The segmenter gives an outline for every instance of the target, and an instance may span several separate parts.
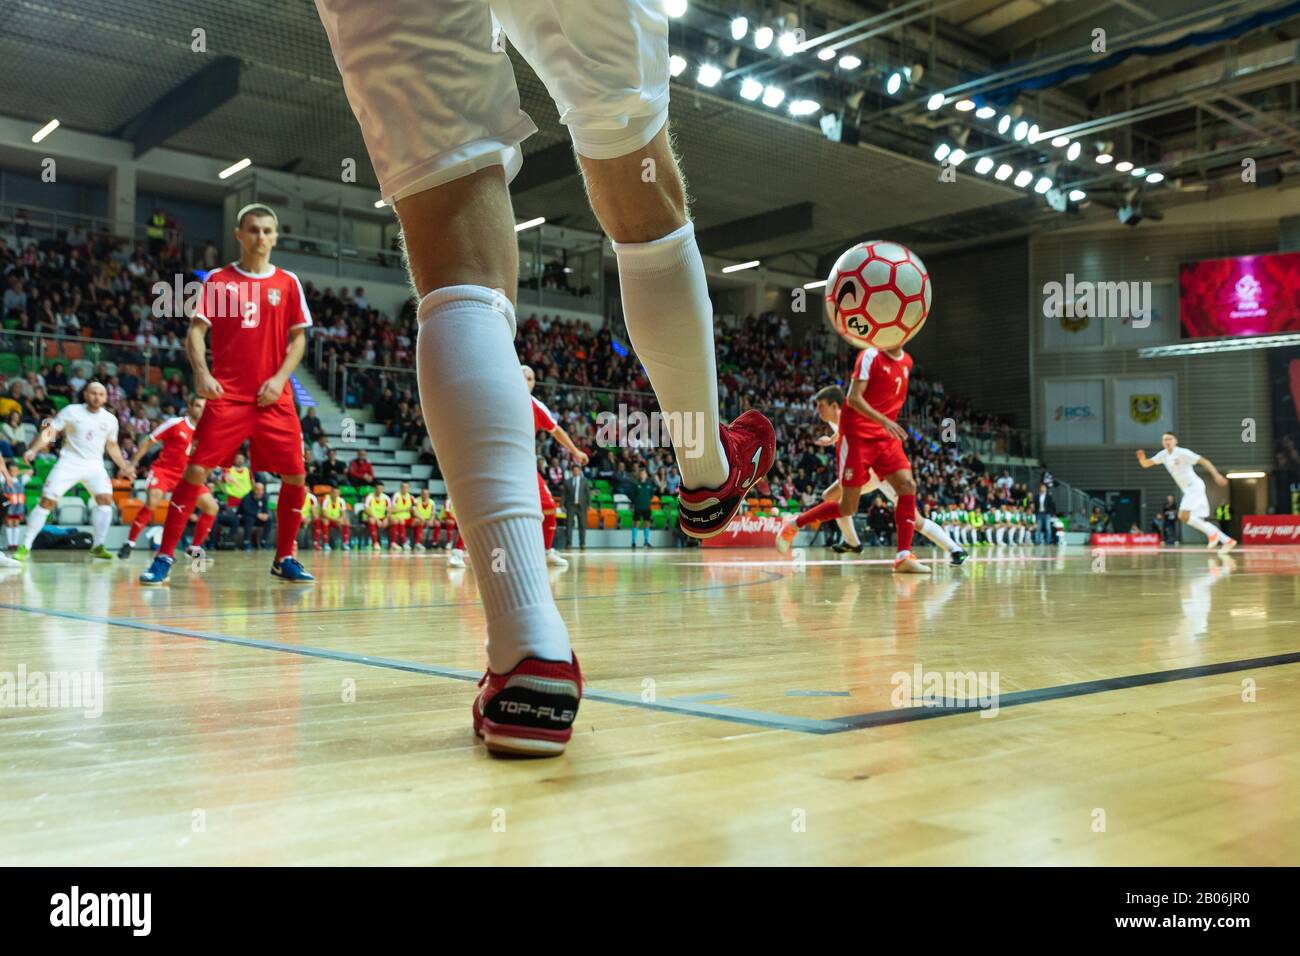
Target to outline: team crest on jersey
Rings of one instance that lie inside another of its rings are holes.
[[[1158,394],[1130,395],[1130,416],[1136,422],[1142,424],[1149,424],[1158,420],[1161,415],[1161,396]]]
[[[854,476],[854,471],[851,467],[845,469],[844,476],[845,481],[852,480]]]
[[[270,304],[274,307],[279,305],[281,297],[280,290],[274,288],[269,290],[268,289],[267,297]]]

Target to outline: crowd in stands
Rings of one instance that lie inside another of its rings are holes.
[[[44,333],[102,340],[96,363],[51,360],[40,368],[0,375],[0,453],[20,456],[40,422],[77,395],[89,377],[104,380],[121,427],[119,442],[127,456],[161,420],[183,411],[187,386],[184,373],[175,370],[162,381],[141,382],[138,364],[146,349],[154,368],[187,369],[182,341],[187,325],[183,310],[155,297],[154,284],[186,273],[177,241],[134,243],[73,231],[16,249],[0,238],[0,352],[30,353],[31,341],[12,332]],[[724,419],[755,406],[771,417],[779,438],[776,464],[756,493],[808,507],[834,479],[833,450],[813,443],[830,430],[813,414],[812,395],[825,384],[845,382],[853,357],[849,349],[820,327],[796,337],[786,317],[766,313],[743,318],[722,316],[716,324],[719,394]],[[616,494],[644,464],[659,494],[676,494],[681,481],[670,450],[656,441],[637,442],[608,421],[657,408],[643,368],[617,334],[617,319],[598,330],[583,322],[536,314],[521,316],[516,343],[520,360],[535,369],[538,395],[578,445],[590,451],[589,476],[609,479]],[[413,301],[392,317],[371,306],[362,287],[316,288],[304,287],[315,320],[308,362],[320,372],[346,366],[347,405],[372,408],[374,419],[441,477],[425,427],[412,371],[417,324]],[[990,473],[976,449],[1014,450],[1011,425],[945,393],[942,384],[915,374],[902,417],[912,436],[909,447],[923,511],[951,504],[970,506],[1031,499],[1028,489]],[[366,484],[365,459],[341,462],[312,415],[305,422],[306,455],[311,484]],[[554,439],[539,437],[539,469],[557,489],[571,462]],[[212,243],[201,254],[201,265],[216,265]]]

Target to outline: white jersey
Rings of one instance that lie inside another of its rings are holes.
[[[87,462],[102,463],[107,442],[117,440],[119,427],[118,419],[103,407],[92,414],[84,404],[69,404],[63,408],[53,420],[52,426],[62,433],[64,441],[60,457]]]
[[[1204,480],[1193,470],[1201,456],[1187,448],[1177,446],[1171,454],[1163,449],[1150,460],[1154,463],[1163,465],[1184,493],[1205,489]]]

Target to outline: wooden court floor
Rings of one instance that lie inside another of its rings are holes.
[[[1294,864],[1300,857],[1300,549],[1242,550],[1223,560],[1196,549],[1105,554],[1026,547],[983,551],[960,570],[937,564],[934,578],[892,577],[884,553],[848,561],[815,549],[798,565],[767,552],[587,552],[551,578],[589,684],[567,755],[547,761],[490,758],[474,740],[468,717],[484,655],[474,570],[449,570],[443,554],[306,554],[318,584],[298,589],[269,578],[266,557],[223,552],[202,572],[181,565],[163,590],[134,585],[146,557],[127,563],[37,553],[28,568],[0,572],[0,864]],[[60,674],[87,673],[81,692],[56,702],[34,691]]]

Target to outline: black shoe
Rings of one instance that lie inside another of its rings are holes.
[[[648,542],[645,542],[643,546],[648,549],[650,549],[653,547],[651,543],[647,541]]]
[[[841,541],[830,548],[836,554],[850,553],[859,554],[863,553],[864,547],[860,544],[856,547],[848,545],[845,541]]]
[[[636,549],[637,546],[634,540],[631,545],[632,550],[633,549]]]
[[[128,560],[133,552],[135,550],[130,543],[126,541],[119,549],[116,556],[121,560]]]
[[[958,549],[950,554],[950,564],[953,566],[960,566],[967,560],[967,553],[963,550]]]

